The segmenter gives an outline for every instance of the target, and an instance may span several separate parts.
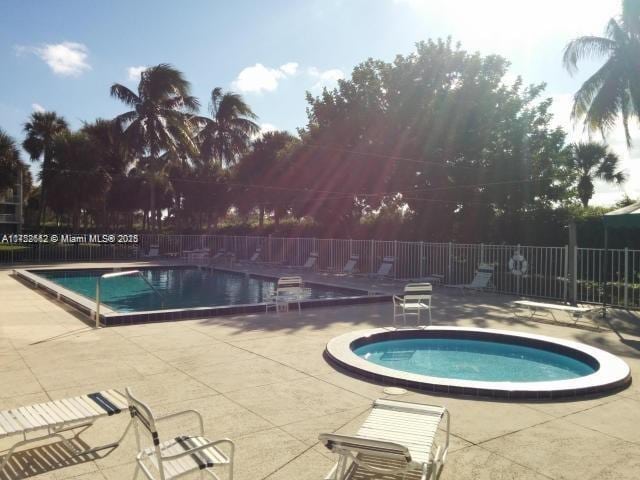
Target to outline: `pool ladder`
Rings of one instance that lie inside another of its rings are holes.
[[[96,285],[96,294],[95,325],[96,329],[100,327],[100,288],[101,280],[104,279],[113,278],[123,276],[133,276],[131,275],[139,276],[159,297],[161,302],[161,306],[164,306],[164,298],[160,293],[139,270],[131,270],[127,271],[117,271],[101,275],[97,280]]]

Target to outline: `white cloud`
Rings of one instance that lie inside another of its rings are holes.
[[[260,125],[260,133],[262,134],[270,132],[279,131],[278,127],[272,124],[268,123],[264,123]]]
[[[32,103],[32,107],[33,111],[42,113],[43,112],[47,111],[46,110],[43,106],[37,103]]]
[[[287,75],[291,76],[296,75],[298,70],[299,64],[295,62],[290,62],[280,66],[280,70],[283,72]]]
[[[322,71],[315,67],[309,67],[307,70],[308,75],[312,77],[317,79],[316,83],[312,86],[312,90],[319,90],[323,87],[331,88],[335,86],[339,80],[345,77],[344,73],[339,69],[330,69]]]
[[[288,62],[277,68],[273,68],[267,67],[260,63],[254,65],[243,69],[232,83],[232,88],[242,92],[257,93],[276,91],[281,79],[297,74],[298,64],[294,62]]]
[[[142,65],[138,66],[131,66],[127,68],[127,72],[128,80],[131,82],[138,82],[140,79],[141,73],[149,67]]]
[[[57,44],[45,44],[41,46],[15,46],[16,54],[32,53],[42,59],[52,70],[56,74],[62,76],[78,76],[91,68],[88,62],[88,49],[84,44],[73,42],[64,42]]]

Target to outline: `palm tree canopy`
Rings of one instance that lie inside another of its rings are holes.
[[[43,156],[45,161],[48,161],[53,145],[55,136],[68,130],[68,125],[65,119],[59,116],[54,112],[33,112],[29,121],[24,124],[24,130],[26,137],[23,143],[23,147],[29,155],[32,161],[38,161]]]
[[[563,58],[564,67],[572,74],[576,72],[578,64],[581,60],[606,57],[605,64],[586,80],[575,95],[572,115],[575,120],[583,119],[587,130],[600,130],[603,134],[613,127],[618,117],[622,118],[627,144],[631,144],[629,129],[629,119],[633,117],[640,118],[640,0],[622,0],[622,15],[618,18],[612,18],[608,23],[604,37],[592,36],[585,36],[574,39],[565,48]]]
[[[197,136],[201,154],[204,163],[211,163],[218,162],[222,165],[234,164],[237,160],[238,156],[245,152],[250,144],[251,138],[259,132],[260,128],[253,120],[258,118],[240,95],[232,92],[223,92],[221,88],[217,87],[212,90],[210,103],[209,107],[211,118],[197,116],[196,120],[202,127]]]
[[[120,100],[133,109],[116,117],[115,121],[124,131],[125,138],[132,149],[141,154],[147,153],[157,158],[163,150],[175,152],[182,150],[195,151],[195,146],[191,139],[192,131],[191,117],[199,108],[199,101],[190,94],[191,89],[190,84],[180,71],[167,64],[160,64],[142,71],[137,94],[125,86],[117,83],[111,86],[111,95]]]
[[[626,180],[626,176],[623,171],[618,170],[620,161],[619,157],[616,154],[609,152],[607,146],[603,144],[595,142],[573,144],[570,147],[570,154],[567,159],[567,166],[570,174],[576,177],[577,181],[577,189],[578,195],[582,203],[586,207],[595,190],[593,179],[599,179],[609,183],[614,183],[621,184]]]
[[[0,130],[0,191],[11,186],[15,183],[18,172],[26,168],[20,159],[20,153],[14,139],[1,129]]]

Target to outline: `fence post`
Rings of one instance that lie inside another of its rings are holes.
[[[564,279],[563,284],[563,298],[566,303],[568,300],[568,293],[570,276],[569,273],[569,246],[565,244],[564,251],[564,271],[562,275]]]
[[[372,238],[370,241],[370,268],[369,272],[374,272],[374,256],[375,252],[374,247],[374,241]]]
[[[447,280],[448,282],[453,283],[452,278],[452,248],[453,250],[452,242],[448,242],[448,258],[447,265]]]
[[[480,246],[480,264],[484,264],[485,262],[485,247],[484,243],[481,243]]]
[[[628,247],[625,247],[625,258],[624,263],[625,261],[624,270],[624,303],[625,309],[628,305],[628,273],[629,255],[629,251]]]
[[[425,250],[425,246],[424,241],[420,241],[420,267],[419,278],[423,278],[424,276]]]
[[[394,274],[393,278],[395,279],[397,278],[397,274],[398,268],[397,268],[399,261],[398,263],[397,248],[397,240],[394,240],[393,249],[393,254],[394,260],[393,264],[394,266],[393,270]]]

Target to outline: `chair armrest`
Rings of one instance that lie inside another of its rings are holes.
[[[395,302],[404,303],[404,298],[400,297],[396,295],[393,295],[393,300],[395,304]]]
[[[220,444],[229,444],[231,451],[230,456],[232,460],[235,448],[235,445],[231,439],[225,438],[218,440],[209,442],[203,445],[196,447],[190,449],[180,453],[166,456],[161,456],[162,461],[169,461],[174,460],[202,451]]]
[[[191,410],[187,410],[161,416],[155,419],[156,423],[160,423],[166,420],[177,418],[183,416],[194,416],[197,418],[199,425],[199,429],[200,435],[204,435],[204,424],[202,416],[198,411],[190,409]]]

